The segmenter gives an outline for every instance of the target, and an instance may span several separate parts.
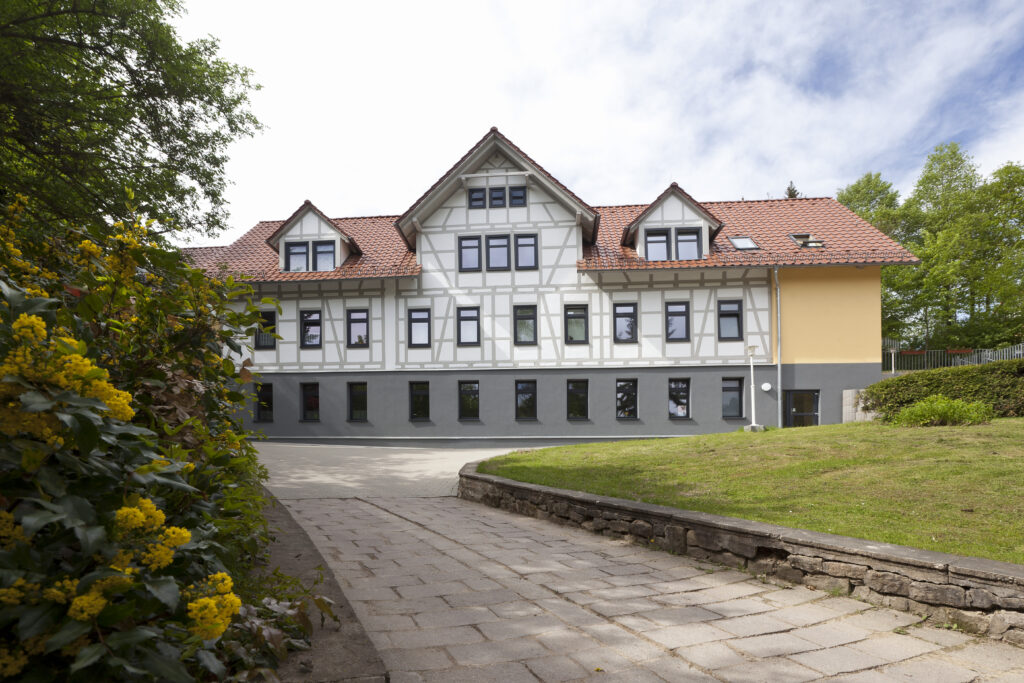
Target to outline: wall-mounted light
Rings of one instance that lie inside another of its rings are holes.
[[[762,391],[767,392],[771,391],[773,387],[771,383],[769,382],[763,382],[760,387]]]

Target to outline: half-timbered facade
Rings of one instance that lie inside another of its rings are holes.
[[[649,204],[598,208],[586,204],[494,128],[402,216],[330,219],[307,200],[288,220],[260,223],[231,246],[187,250],[191,259],[210,273],[227,271],[250,277],[259,295],[279,301],[263,314],[275,334],[257,334],[251,355],[261,381],[254,395],[253,426],[273,437],[420,438],[568,437],[573,439],[691,434],[731,430],[752,421],[752,399],[761,424],[808,424],[840,421],[841,390],[866,386],[880,377],[880,265],[914,262],[913,256],[830,198],[700,204],[674,184]]]

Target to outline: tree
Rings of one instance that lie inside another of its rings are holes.
[[[225,227],[226,149],[232,141],[254,134],[261,126],[249,110],[250,71],[217,58],[217,41],[211,38],[182,43],[168,20],[182,12],[178,0],[55,0],[51,2],[8,0],[0,4],[0,201],[8,204],[16,193],[32,198],[32,205],[52,217],[81,223],[130,218],[131,210],[125,207],[125,187],[144,200],[137,210],[159,219],[166,229],[212,234]]]
[[[800,193],[799,192],[792,181],[790,181],[785,191],[785,198],[792,199],[800,197]]]

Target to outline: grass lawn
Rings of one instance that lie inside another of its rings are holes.
[[[1012,418],[972,427],[898,428],[872,422],[769,431],[761,434],[733,433],[681,438],[574,445],[509,454],[483,463],[478,471],[521,481],[836,534],[1024,564],[1024,418]]]

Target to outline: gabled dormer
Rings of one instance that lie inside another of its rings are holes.
[[[584,202],[528,156],[494,127],[473,147],[395,222],[396,228],[409,247],[415,251],[417,238],[427,220],[456,192],[466,193],[466,208],[477,221],[488,210],[513,210],[527,207],[534,190],[554,200],[573,216],[585,242],[592,243],[596,238],[600,215],[595,209]],[[502,159],[501,168],[495,169],[489,168],[495,159]]]
[[[723,224],[713,213],[690,196],[674,181],[665,191],[631,222],[624,228],[621,242],[623,246],[633,246],[639,256],[649,261],[684,261],[705,259],[709,253],[715,237]]]
[[[355,241],[307,199],[265,242],[278,253],[280,272],[333,271],[341,266],[350,255],[362,253]]]

